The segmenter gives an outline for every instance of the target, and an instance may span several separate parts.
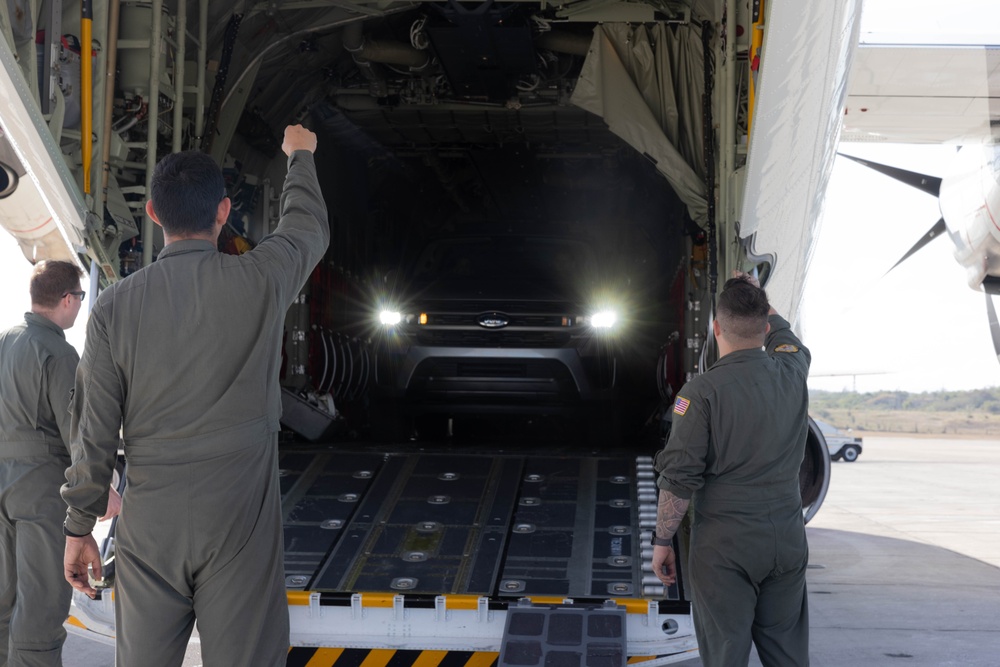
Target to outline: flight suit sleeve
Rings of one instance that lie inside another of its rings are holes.
[[[327,209],[317,178],[314,156],[309,151],[299,150],[293,152],[288,161],[288,169],[280,200],[280,216],[278,225],[274,232],[263,239],[258,246],[247,254],[256,260],[266,262],[270,273],[276,276],[279,289],[285,303],[290,303],[301,289],[312,270],[322,258],[330,242],[330,232]]]
[[[770,315],[768,321],[771,327],[765,342],[766,352],[775,360],[799,373],[804,377],[808,376],[809,367],[811,362],[811,353],[794,334],[788,321],[779,315]]]
[[[678,394],[673,407],[671,432],[666,445],[655,457],[654,468],[658,473],[657,486],[670,492],[680,499],[689,500],[695,492],[703,486],[711,435],[707,401],[688,385]]]
[[[67,482],[61,489],[62,497],[68,506],[65,530],[75,535],[84,535],[91,532],[98,518],[106,512],[110,484],[116,462],[124,402],[123,385],[113,360],[102,309],[100,302],[89,318],[84,354],[77,370],[73,400],[70,447],[72,462],[66,473]]]
[[[75,376],[79,360],[78,354],[74,350],[57,357],[50,358],[46,365],[46,380],[47,398],[53,412],[60,435],[68,450],[71,433],[71,421],[70,404],[74,389]]]

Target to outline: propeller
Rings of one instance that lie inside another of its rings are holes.
[[[939,197],[942,179],[938,177],[931,176],[878,163],[838,152],[839,155],[935,197]],[[904,261],[939,236],[948,230],[945,221],[942,216],[886,273],[887,274],[897,267]]]
[[[986,304],[990,330],[994,349],[997,355],[998,361],[1000,361],[1000,321],[998,321],[997,311],[994,302],[995,295],[988,292],[986,294]]]
[[[870,161],[838,152],[839,155],[910,186],[936,197],[940,195],[941,178],[918,173]]]
[[[915,253],[939,236],[947,231],[946,223],[942,216],[931,229],[926,232],[924,236],[919,239],[892,267],[886,271],[886,275]]]
[[[943,179],[877,163],[844,154],[837,154],[928,194],[939,198],[942,180]],[[994,299],[1000,296],[1000,278],[987,275],[981,286],[985,293],[987,314],[994,350],[1000,362],[1000,324]],[[933,240],[947,231],[946,220],[942,217],[886,272],[886,275],[911,256]]]

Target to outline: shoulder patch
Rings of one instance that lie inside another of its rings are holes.
[[[795,353],[799,352],[798,346],[791,344],[784,344],[776,347],[774,351],[777,352],[791,353]]]
[[[676,399],[673,411],[676,414],[683,416],[686,412],[690,404],[689,399],[684,398],[678,395]]]

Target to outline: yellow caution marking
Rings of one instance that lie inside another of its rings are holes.
[[[616,599],[612,600],[620,607],[622,607],[630,614],[647,614],[649,609],[649,604],[648,600],[631,598],[633,599]]]
[[[392,608],[395,595],[390,593],[386,594],[378,593],[366,593],[361,595],[362,607],[373,607]]]
[[[310,603],[310,599],[311,593],[307,591],[288,591],[287,596],[288,604],[291,606],[308,606]]]
[[[449,652],[441,650],[424,650],[426,651],[421,651],[419,656],[413,663],[412,667],[437,667]]]
[[[463,610],[474,610],[478,608],[478,602],[479,598],[476,596],[446,596],[445,599],[446,609]]]
[[[497,652],[475,652],[466,663],[465,667],[489,667],[498,659],[499,653]]]
[[[306,665],[306,667],[328,667],[334,664],[340,657],[344,650],[343,648],[318,648],[313,656]]]
[[[547,596],[539,596],[535,597],[529,597],[530,601],[535,604],[555,604],[559,605],[563,604],[566,598],[561,597]]]
[[[78,627],[84,629],[90,629],[87,626],[74,616],[69,616],[66,622],[73,626]]]
[[[372,649],[366,658],[361,662],[361,667],[385,667],[397,651],[394,649]]]
[[[657,656],[633,656],[628,659],[627,664],[634,664],[654,660]]]

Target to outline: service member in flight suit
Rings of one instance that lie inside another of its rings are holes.
[[[805,576],[808,554],[798,478],[807,436],[807,378],[811,355],[791,331],[789,323],[770,309],[766,295],[754,278],[742,273],[726,283],[719,297],[714,328],[721,358],[705,373],[684,384],[674,403],[672,429],[665,448],[656,456],[659,497],[653,561],[654,572],[668,586],[676,581],[675,555],[670,542],[692,501],[694,512],[688,565],[695,629],[704,666],[747,665],[753,641],[764,666],[801,666],[809,665],[807,596]]]
[[[112,470],[121,426],[127,463],[126,486],[116,544],[116,657],[119,667],[180,665],[196,618],[205,665],[285,665],[289,641],[277,459],[280,407],[279,368],[284,315],[326,250],[330,237],[326,207],[318,184],[313,155],[317,136],[300,126],[286,127],[282,149],[289,157],[277,230],[239,257],[218,253],[215,242],[231,210],[220,169],[207,155],[191,151],[167,156],[155,166],[147,212],[164,230],[165,245],[156,262],[107,288],[98,298],[91,315],[74,398],[72,461],[62,493],[67,504],[65,574],[74,588],[95,596],[87,575],[88,564],[99,572],[99,554],[91,530]]]
[[[74,264],[63,261],[41,261],[35,267],[30,278],[31,312],[25,313],[23,322],[0,334],[0,575],[0,665],[62,665],[61,654],[66,634],[63,625],[69,613],[71,590],[63,577],[61,558],[63,548],[62,523],[66,509],[59,493],[69,461],[70,403],[78,357],[76,350],[66,341],[64,330],[72,327],[79,313],[84,295],[80,282],[82,271]],[[96,505],[107,502],[106,492]],[[96,511],[103,514],[103,504]]]

